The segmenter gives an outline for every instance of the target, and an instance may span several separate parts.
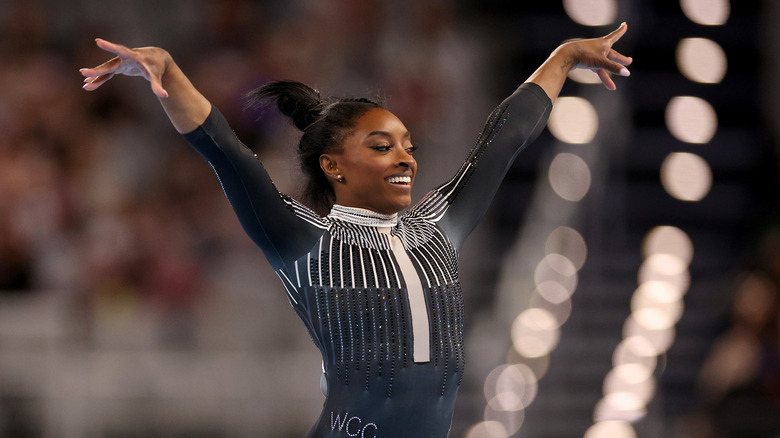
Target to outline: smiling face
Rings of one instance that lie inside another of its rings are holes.
[[[360,116],[350,134],[343,141],[341,149],[337,152],[322,155],[320,159],[321,167],[332,182],[337,204],[367,209],[385,214],[395,213],[411,205],[411,192],[418,165],[412,156],[414,149],[409,132],[400,120],[386,109],[374,108]]]

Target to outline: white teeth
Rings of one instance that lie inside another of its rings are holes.
[[[396,177],[390,177],[386,179],[388,182],[396,184],[401,183],[407,184],[411,183],[411,177],[407,176],[400,176]]]

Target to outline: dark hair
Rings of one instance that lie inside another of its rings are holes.
[[[319,160],[322,154],[338,151],[359,117],[372,108],[383,108],[377,102],[363,98],[335,98],[323,99],[317,90],[302,83],[294,81],[271,81],[256,89],[247,93],[248,107],[264,107],[275,101],[280,112],[291,119],[294,125],[303,132],[298,145],[298,156],[301,168],[306,179],[303,187],[302,202],[321,215],[328,214],[335,201],[335,194],[331,185],[321,168]]]

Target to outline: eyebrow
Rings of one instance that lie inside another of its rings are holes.
[[[392,136],[389,132],[385,131],[374,131],[370,133],[365,137],[368,138],[374,136],[392,137]],[[403,136],[403,138],[410,138],[411,136],[410,132],[406,131]]]

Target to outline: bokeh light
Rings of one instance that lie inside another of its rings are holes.
[[[510,411],[506,410],[498,411],[495,410],[489,405],[484,408],[483,418],[485,422],[492,424],[498,423],[503,426],[503,431],[494,427],[500,433],[505,433],[510,436],[515,434],[522,427],[525,417],[525,411],[523,410]]]
[[[601,80],[598,76],[596,72],[589,69],[571,69],[568,74],[568,78],[578,83],[585,84],[600,84]]]
[[[721,47],[715,42],[709,39],[703,38],[687,38],[680,41],[677,47],[676,54],[676,59],[679,70],[689,79],[695,82],[712,84],[721,82],[725,75],[727,70],[727,62],[725,53]]]
[[[645,404],[639,395],[629,392],[619,392],[606,395],[598,402],[594,410],[594,419],[596,422],[611,421],[624,421],[633,423],[640,420],[645,417],[647,412]]]
[[[544,281],[536,286],[535,293],[541,298],[553,304],[559,304],[568,301],[573,291],[565,287],[560,283],[553,281]]]
[[[588,193],[591,183],[591,174],[588,166],[583,159],[576,155],[569,153],[560,153],[555,157],[550,165],[548,177],[551,186],[553,190],[557,195],[566,200],[575,202],[579,201]]]
[[[542,295],[539,292],[539,288],[538,286],[531,296],[529,303],[530,308],[538,308],[547,312],[553,316],[558,323],[558,326],[562,326],[568,319],[572,310],[572,304],[570,299],[564,299],[557,302],[552,302],[548,300]],[[549,284],[552,282],[546,282]]]
[[[637,438],[637,435],[631,424],[625,421],[619,421],[605,421],[597,422],[588,429],[584,435],[584,438]]]
[[[601,26],[613,23],[617,15],[617,4],[615,0],[564,0],[563,4],[566,12],[573,21],[586,26]]]
[[[662,185],[669,195],[683,201],[701,201],[709,192],[712,185],[712,172],[707,162],[702,158],[696,154],[679,152],[670,154],[664,161],[661,167],[660,176]]]
[[[570,227],[562,226],[552,231],[545,242],[545,254],[552,254],[554,253],[562,255],[572,262],[577,270],[581,269],[587,258],[587,246],[584,239],[580,233]]]
[[[510,347],[507,352],[506,359],[506,364],[514,364],[521,363],[527,366],[533,373],[537,380],[541,380],[546,374],[550,366],[550,356],[542,356],[533,358],[529,358],[521,355],[512,347]]]
[[[545,310],[537,308],[529,308],[517,316],[512,326],[511,335],[513,345],[520,354],[526,357],[540,357],[548,354],[556,347],[560,337],[559,323],[555,316]]]
[[[666,108],[665,115],[666,126],[669,130],[678,140],[689,143],[700,144],[708,143],[713,137],[717,129],[718,124],[716,112],[708,102],[703,99],[692,96],[676,96],[671,99]]]
[[[657,352],[654,346],[647,339],[640,336],[634,336],[630,337],[626,337],[616,348],[613,354],[613,366],[618,367],[622,365],[633,364],[641,366],[651,371],[654,370],[657,364]]]
[[[624,324],[623,337],[628,338],[634,336],[639,336],[644,338],[648,341],[648,345],[652,346],[655,356],[666,352],[673,342],[675,338],[675,331],[673,327],[662,329],[654,330],[641,325],[637,321],[633,316],[629,316]]]
[[[495,379],[495,395],[488,403],[491,408],[496,411],[517,411],[522,410],[531,404],[537,395],[538,387],[537,378],[532,370],[526,364],[514,364],[498,368],[497,375]]]
[[[704,25],[722,25],[726,23],[729,17],[731,9],[729,0],[681,0],[680,3],[683,13],[693,22]]]
[[[686,264],[690,264],[694,253],[692,241],[688,235],[681,229],[673,226],[656,226],[645,237],[643,241],[642,248],[643,256],[646,258],[656,254],[668,254],[676,257]]]
[[[598,130],[598,116],[596,111],[592,104],[585,99],[579,97],[565,96],[557,99],[550,115],[548,122],[548,128],[553,135],[559,140],[566,143],[575,144],[583,144],[592,141]]]
[[[641,284],[632,297],[631,306],[634,317],[639,324],[650,329],[656,330],[669,328],[675,325],[679,320],[683,312],[683,304],[680,290],[664,282],[649,282]]]
[[[661,282],[665,283],[670,287],[676,288],[681,294],[688,290],[690,283],[690,274],[685,263],[677,257],[666,254],[655,254],[646,258],[640,267],[638,273],[638,281],[640,285],[649,282]]]
[[[558,254],[549,254],[538,263],[534,273],[534,281],[537,286],[549,281],[555,282],[559,284],[569,291],[570,296],[576,288],[578,280],[577,270],[572,262],[562,255]]]
[[[510,435],[502,423],[495,421],[484,421],[476,424],[467,430],[464,438],[508,438]]]
[[[656,388],[655,380],[651,375],[647,375],[644,369],[631,365],[624,365],[612,369],[605,378],[603,391],[606,397],[613,394],[632,394],[631,403],[628,407],[633,410],[643,409],[655,394]]]

